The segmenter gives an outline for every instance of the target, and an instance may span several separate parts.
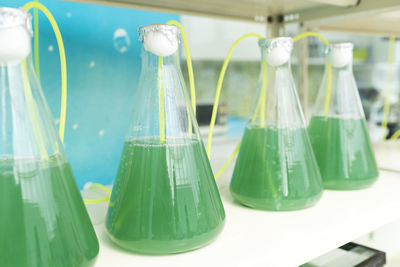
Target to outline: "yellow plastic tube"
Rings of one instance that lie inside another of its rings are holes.
[[[327,39],[322,35],[318,33],[314,32],[305,32],[293,37],[293,41],[294,43],[304,38],[312,36],[315,37],[319,38],[325,45],[329,45],[329,43]]]
[[[180,30],[183,43],[185,50],[185,52],[187,64],[189,79],[190,91],[192,110],[193,108],[194,115],[196,115],[196,100],[195,85],[193,69],[192,62],[190,54],[189,47],[186,35],[184,30],[181,24],[175,20],[171,20],[166,23],[168,25],[172,25],[177,26]]]
[[[264,38],[260,35],[255,33],[250,33],[242,36],[236,40],[230,49],[226,57],[221,70],[218,81],[217,85],[216,92],[213,109],[212,114],[209,131],[207,143],[207,153],[208,157],[210,157],[212,141],[213,130],[215,125],[217,113],[219,102],[223,81],[229,62],[234,50],[239,43],[243,40],[249,37],[255,37],[259,39],[260,39]]]
[[[330,63],[328,61],[327,66],[327,84],[325,101],[324,106],[324,115],[325,117],[328,113],[331,94],[332,73],[332,68]],[[297,42],[297,41],[310,36],[316,37],[320,39],[325,45],[329,45],[329,43],[327,39],[322,35],[314,32],[305,32],[298,35],[293,38],[293,42]]]
[[[65,128],[66,118],[67,96],[67,74],[66,61],[65,50],[61,34],[58,25],[50,11],[43,5],[37,2],[29,2],[22,7],[28,11],[33,8],[36,8],[40,10],[45,14],[52,26],[56,37],[59,49],[61,69],[61,107],[60,118],[59,135],[62,143],[64,140]],[[37,63],[36,72],[39,69],[38,64],[39,61],[38,56],[38,51],[36,56],[35,54],[35,61]],[[38,33],[35,33],[36,38],[38,37]]]
[[[97,188],[101,189],[107,193],[109,195],[103,198],[90,200],[91,199],[85,199],[84,202],[86,204],[98,204],[109,201],[110,199],[111,193],[112,193],[110,189],[100,184],[94,184],[90,186],[89,189],[92,190],[95,188]]]
[[[267,83],[266,79],[267,71],[267,64],[265,60],[266,59],[262,59],[262,73],[261,86],[260,105],[260,127],[264,127],[265,121],[265,112],[266,104],[265,99],[266,101],[266,89]]]
[[[400,130],[398,130],[391,136],[390,140],[394,140],[393,141],[397,140],[400,136]]]
[[[40,80],[40,73],[39,54],[39,23],[38,12],[37,8],[34,8],[34,58],[35,68],[39,82]],[[38,0],[35,0],[35,2],[38,2]]]
[[[163,79],[163,57],[159,55],[158,60],[158,79],[159,99],[159,109],[160,133],[160,142],[161,144],[165,143],[165,115],[164,98]]]
[[[239,141],[239,142],[235,149],[228,159],[217,173],[216,172],[215,179],[218,179],[223,173],[227,168],[233,160],[239,151],[241,145],[241,141]]]
[[[394,51],[395,37],[391,36],[389,40],[388,59],[388,70],[387,74],[386,85],[384,101],[384,111],[382,123],[382,132],[385,133],[386,129],[387,129],[388,119],[390,111],[390,104],[389,100],[391,88],[392,80],[392,68],[394,56]],[[381,140],[385,141],[386,139],[386,135],[384,134]]]

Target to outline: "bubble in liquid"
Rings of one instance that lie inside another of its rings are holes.
[[[49,45],[48,47],[48,51],[51,52],[55,51],[54,50],[54,46],[53,45]]]
[[[95,66],[95,61],[91,61],[89,65],[91,69],[92,68]]]
[[[72,126],[73,130],[77,130],[79,126],[79,124],[75,124]]]
[[[114,32],[113,39],[114,47],[115,47],[117,51],[121,53],[125,53],[130,45],[130,38],[125,29],[119,28]]]
[[[104,135],[105,131],[103,130],[104,129],[100,130],[98,134],[100,137]]]
[[[71,12],[67,12],[66,14],[67,18],[69,18],[73,15],[72,14]]]

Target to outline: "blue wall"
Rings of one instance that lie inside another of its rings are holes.
[[[39,1],[49,8],[58,22],[63,37],[66,50],[68,74],[68,104],[65,143],[65,149],[80,189],[87,181],[111,185],[113,181],[117,170],[120,155],[132,108],[132,102],[140,71],[141,64],[140,53],[141,45],[138,39],[137,27],[148,24],[163,23],[171,19],[180,19],[176,15],[77,3],[48,0]],[[50,25],[44,16],[40,14],[40,57],[41,81],[44,92],[55,120],[59,119],[60,93],[60,70],[58,50],[56,41]],[[23,5],[26,1],[14,0],[2,1],[1,5],[13,7],[18,7]]]

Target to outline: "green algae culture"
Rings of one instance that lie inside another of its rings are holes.
[[[244,205],[257,209],[283,211],[303,209],[312,206],[318,201],[322,194],[321,179],[305,128],[296,128],[292,129],[288,128],[281,129],[273,126],[267,127],[260,127],[256,125],[248,125],[245,130],[241,146],[235,167],[230,187],[232,194],[236,200]]]
[[[194,249],[205,245],[212,241],[223,228],[225,215],[211,169],[202,143],[195,139],[185,139],[169,140],[161,144],[159,139],[138,139],[127,141],[124,146],[119,168],[112,195],[106,225],[112,240],[121,247],[140,253],[149,254],[161,254],[176,253]]]
[[[370,186],[378,179],[378,170],[372,147],[369,138],[364,118],[337,118],[333,117],[313,116],[308,127],[310,137],[314,151],[319,167],[323,181],[324,187],[328,189],[347,190],[362,189]]]
[[[0,259],[0,266],[31,267],[86,267],[93,266],[99,250],[98,241],[68,163],[63,157],[54,156],[45,160],[41,159],[29,158],[0,159],[0,209],[1,213],[0,220],[0,233],[1,239],[0,248],[2,252]]]

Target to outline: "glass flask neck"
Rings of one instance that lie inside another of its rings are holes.
[[[152,138],[163,144],[182,138],[200,139],[197,123],[191,106],[190,101],[180,67],[180,60],[178,48],[179,44],[179,31],[177,27],[168,25],[150,25],[139,28],[140,38],[143,44],[142,55],[142,68],[139,82],[134,99],[134,109],[132,114],[131,125],[126,139]]]
[[[261,74],[257,92],[257,96],[253,104],[250,119],[250,124],[259,127],[271,126],[280,128],[287,127],[305,127],[304,120],[298,98],[290,67],[290,57],[293,43],[291,38],[283,37],[267,40],[261,40],[260,44],[262,56],[261,65]]]
[[[364,116],[360,98],[358,93],[358,89],[355,81],[352,69],[352,54],[353,44],[349,43],[341,43],[337,44],[329,45],[326,55],[326,63],[325,72],[317,98],[315,106],[314,116],[325,116],[345,118],[359,118]]]
[[[330,58],[328,56],[325,61],[326,61],[325,65],[325,69],[327,69],[331,68],[332,73],[335,74],[342,72],[347,72],[352,73],[353,69],[353,59],[349,60],[349,63],[343,66],[337,67],[332,64],[332,60],[328,59]]]
[[[147,50],[143,47],[142,50],[142,70],[147,69],[151,69],[158,70],[161,65],[165,66],[168,65],[173,65],[178,68],[180,68],[180,58],[178,52],[176,52],[168,56],[158,56]]]

